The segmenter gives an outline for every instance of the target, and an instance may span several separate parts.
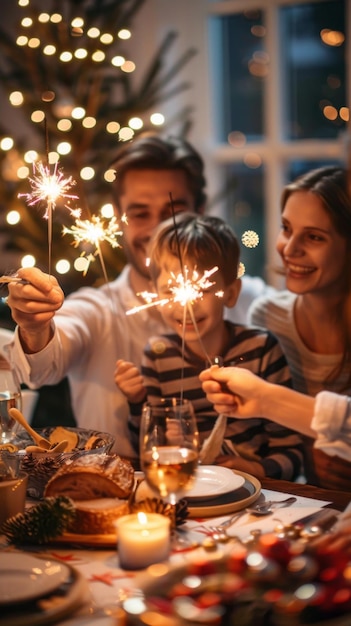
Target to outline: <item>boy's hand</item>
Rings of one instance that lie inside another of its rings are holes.
[[[129,402],[134,403],[138,403],[143,402],[146,398],[146,390],[144,386],[144,381],[137,367],[132,363],[119,359],[116,363],[116,368],[114,374],[114,379],[117,386],[118,386]]]

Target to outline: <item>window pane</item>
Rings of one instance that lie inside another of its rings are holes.
[[[241,259],[245,266],[246,273],[260,276],[265,278],[265,250],[264,195],[263,184],[264,168],[251,169],[241,164],[232,164],[224,168],[227,196],[227,208],[226,219],[235,232],[240,242],[244,233],[248,231],[253,231],[259,235],[259,243],[257,247],[248,247],[241,243]],[[252,244],[252,237],[248,236],[248,243]]]
[[[287,181],[292,181],[311,170],[323,167],[330,166],[336,166],[345,167],[345,164],[339,161],[333,161],[329,160],[327,161],[313,160],[315,161],[299,159],[290,162],[289,167],[287,170]]]
[[[268,70],[266,56],[263,49],[263,40],[264,30],[261,11],[248,11],[243,14],[215,17],[209,19],[212,62],[213,90],[215,118],[217,125],[217,140],[221,142],[230,142],[230,133],[234,133],[235,139],[238,135],[244,135],[247,141],[261,139],[263,134],[263,80]]]
[[[282,80],[281,93],[286,100],[282,107],[286,117],[283,124],[285,137],[289,139],[320,138],[335,138],[346,125],[348,112],[347,106],[345,80],[345,0],[331,0],[326,2],[309,3],[283,7],[280,11],[280,29],[282,60]]]

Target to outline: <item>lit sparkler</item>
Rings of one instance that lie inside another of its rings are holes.
[[[58,162],[55,163],[53,172],[51,172],[49,167],[42,164],[43,162],[33,163],[33,177],[29,179],[32,191],[27,193],[20,193],[18,197],[25,197],[28,205],[33,206],[46,203],[44,218],[48,220],[48,237],[49,259],[49,274],[51,274],[51,260],[52,238],[52,214],[57,202],[60,197],[66,200],[65,208],[68,208],[71,214],[77,217],[80,213],[80,209],[72,209],[69,205],[70,200],[79,198],[72,194],[68,194],[69,189],[76,183],[71,177],[65,178],[61,170],[58,169]]]
[[[157,294],[146,292],[139,293],[138,295],[142,296],[146,302],[144,305],[137,306],[127,311],[126,314],[130,315],[154,306],[163,306],[169,303],[178,303],[184,307],[188,307],[191,312],[191,306],[195,301],[202,298],[205,291],[216,283],[209,280],[210,276],[220,269],[216,266],[209,270],[205,270],[201,275],[195,268],[190,278],[188,269],[185,265],[184,270],[177,275],[171,272],[168,282],[168,286],[172,296],[161,299],[157,299]],[[216,295],[221,298],[222,292],[218,292]]]
[[[93,244],[97,249],[101,242],[106,241],[113,247],[111,248],[121,247],[117,239],[117,238],[123,234],[115,217],[112,217],[105,226],[105,222],[99,216],[93,215],[91,220],[85,220],[77,219],[74,225],[70,227],[63,226],[63,234],[71,234],[74,239],[73,245],[76,247],[81,243],[85,242]]]
[[[94,254],[90,254],[86,257],[88,261],[84,273],[85,276],[91,263],[97,255],[99,255],[106,282],[108,282],[108,279],[101,250],[101,243],[105,241],[110,244],[112,248],[122,247],[118,241],[118,237],[122,236],[123,232],[115,216],[108,220],[107,224],[100,216],[95,215],[89,220],[87,219],[83,220],[78,218],[71,227],[63,226],[63,235],[68,234],[72,235],[74,240],[72,246],[77,247],[82,243],[89,243],[95,246],[95,250]],[[122,221],[126,222],[125,216],[123,216]]]
[[[32,191],[28,193],[20,193],[18,197],[25,197],[28,205],[33,206],[42,203],[46,203],[46,208],[44,216],[45,219],[50,219],[51,210],[54,210],[57,202],[60,197],[69,201],[79,197],[68,193],[69,189],[76,184],[71,176],[65,178],[61,170],[58,169],[57,161],[54,166],[54,170],[51,174],[50,168],[42,163],[33,163],[33,177],[29,178]],[[69,209],[71,214],[78,217],[77,210],[70,207],[68,203],[64,205]]]

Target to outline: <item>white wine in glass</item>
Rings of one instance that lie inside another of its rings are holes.
[[[192,488],[195,478],[198,461],[198,433],[195,415],[192,405],[188,400],[175,398],[169,398],[145,403],[143,407],[140,435],[140,455],[141,465],[146,481],[151,489],[160,497],[174,506],[179,498]]]

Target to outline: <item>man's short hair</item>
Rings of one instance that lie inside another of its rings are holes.
[[[188,142],[181,138],[173,137],[164,138],[154,135],[139,136],[135,139],[122,145],[110,167],[115,170],[115,181],[112,186],[114,198],[118,206],[123,191],[124,175],[131,170],[143,170],[147,169],[158,170],[176,170],[184,172],[189,186],[189,190],[192,194],[194,199],[194,210],[198,211],[203,208],[206,201],[204,169],[204,162],[200,155]]]

